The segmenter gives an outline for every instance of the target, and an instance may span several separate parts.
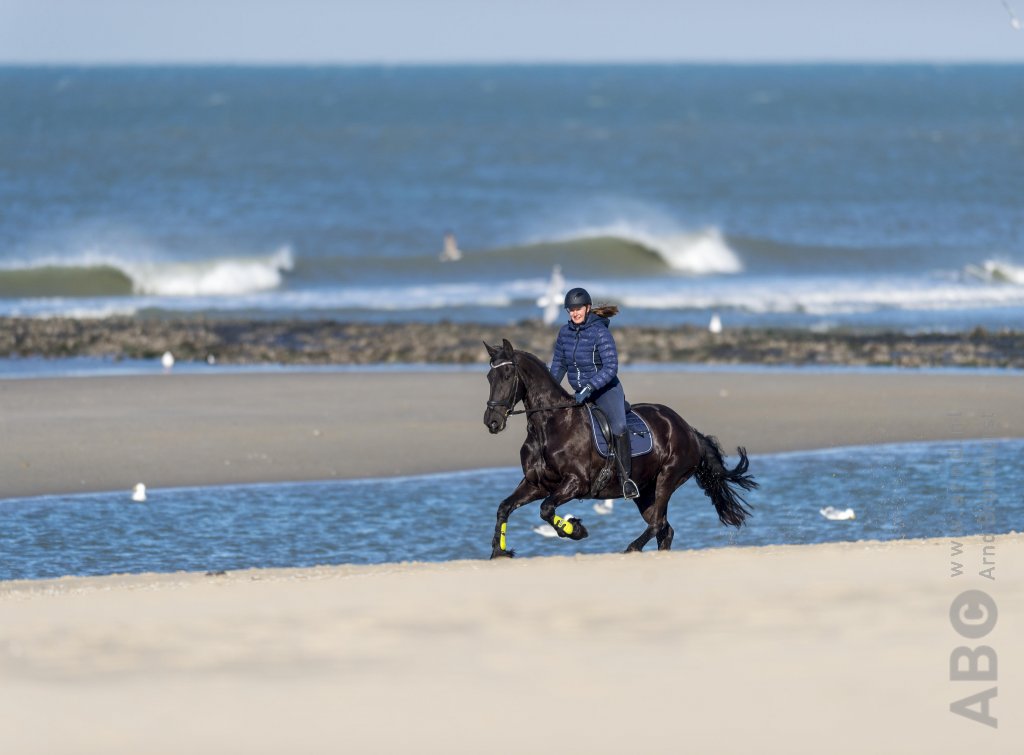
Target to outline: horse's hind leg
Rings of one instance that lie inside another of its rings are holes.
[[[665,523],[661,530],[656,535],[659,550],[670,550],[675,531],[673,529],[666,519]]]
[[[503,500],[497,509],[495,530],[492,540],[492,549],[491,558],[502,557],[512,557],[515,552],[507,548],[506,535],[507,522],[511,513],[520,507],[545,496],[545,492],[530,483],[524,478],[510,496]]]
[[[628,546],[625,552],[633,552],[640,551],[653,538],[657,538],[658,550],[670,550],[674,535],[674,531],[667,519],[667,510],[670,497],[680,483],[670,487],[664,483],[666,478],[660,474],[654,484],[649,485],[641,490],[641,496],[635,500],[642,517],[648,525],[644,532]]]
[[[658,534],[651,521],[655,507],[655,485],[650,484],[640,488],[640,496],[635,499],[638,510],[648,525],[640,536],[630,543],[625,550],[625,553],[641,551],[650,539]]]

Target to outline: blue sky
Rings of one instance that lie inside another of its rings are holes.
[[[1011,27],[1011,12],[998,0],[657,0],[35,0],[0,0],[0,63],[253,63],[578,62],[711,61],[715,62],[892,61],[1024,61],[1024,33]],[[1024,14],[1024,0],[1006,0],[1013,12]]]

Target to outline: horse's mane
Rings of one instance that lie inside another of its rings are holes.
[[[546,379],[551,388],[555,390],[565,397],[569,395],[562,386],[555,382],[547,364],[533,353],[523,350],[515,350],[515,354],[517,358],[524,359],[531,363],[543,377],[542,379]]]

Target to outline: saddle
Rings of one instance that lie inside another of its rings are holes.
[[[645,421],[629,408],[626,414],[627,433],[629,437],[631,450],[631,457],[637,457],[649,453],[653,447],[653,436],[649,427]],[[607,459],[610,455],[613,443],[610,427],[606,416],[596,405],[590,403],[586,404],[590,415],[593,437],[599,454]]]

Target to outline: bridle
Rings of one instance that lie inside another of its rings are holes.
[[[490,369],[506,366],[512,366],[514,370],[514,380],[513,387],[508,400],[501,401],[495,400],[487,400],[486,405],[490,408],[504,408],[506,418],[513,415],[525,414],[569,408],[575,408],[581,405],[574,402],[530,409],[513,410],[515,405],[518,401],[517,396],[521,379],[518,367],[513,359],[497,363],[490,362]]]

